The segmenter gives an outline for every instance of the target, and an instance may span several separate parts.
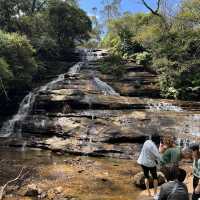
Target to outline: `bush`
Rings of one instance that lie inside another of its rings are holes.
[[[141,53],[137,53],[136,56],[136,62],[137,64],[146,66],[150,64],[152,59],[151,54],[148,52],[145,51]]]
[[[4,58],[0,58],[0,78],[4,80],[8,80],[12,78],[13,76],[13,75],[8,64],[5,60]]]
[[[21,83],[26,84],[31,81],[33,73],[36,71],[37,66],[34,58],[33,55],[35,51],[34,50],[25,36],[20,36],[19,34],[13,33],[5,33],[2,31],[0,31],[0,50],[1,64],[1,68],[5,70],[0,73],[4,74],[3,77],[8,79],[12,77],[14,79],[12,80],[23,82]]]
[[[38,49],[38,54],[39,58],[44,59],[48,59],[46,60],[58,58],[59,56],[59,47],[54,39],[50,38],[47,34],[46,36],[41,36],[40,39],[37,44],[36,48]]]
[[[123,61],[121,57],[116,55],[110,55],[110,56],[103,59],[101,65],[101,69],[100,67],[101,72],[106,74],[109,73],[118,78],[118,77],[122,76],[122,75],[124,72],[124,68],[122,64]]]
[[[154,59],[153,60],[153,64],[152,68],[159,74],[162,73],[166,73],[164,72],[168,73],[169,71],[178,70],[179,68],[179,63],[174,61],[168,60],[165,56],[164,58]]]

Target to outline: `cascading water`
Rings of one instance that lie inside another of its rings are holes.
[[[50,82],[49,82],[43,86],[40,87],[34,90],[34,92],[31,92],[27,95],[24,98],[20,104],[17,114],[16,114],[9,120],[3,123],[3,125],[0,131],[0,137],[8,137],[13,134],[15,133],[17,136],[21,136],[21,126],[16,128],[17,121],[18,122],[20,122],[24,120],[30,113],[34,104],[36,96],[40,93],[38,92],[40,92],[48,90],[52,90],[55,85],[56,84],[63,81],[65,77],[65,74],[61,74],[55,79]],[[71,67],[68,73],[70,75],[75,75],[80,69],[83,64],[84,63],[80,62]],[[45,125],[45,123],[43,120],[42,124]]]
[[[27,116],[28,115],[33,104],[35,99],[35,97],[34,93],[30,92],[29,94],[25,96],[20,105],[17,114],[12,117],[13,118],[5,122],[4,123],[1,129],[0,134],[1,132],[1,137],[7,137],[11,135],[15,130],[15,128],[16,122],[24,120]],[[20,134],[21,132],[21,128],[19,128],[16,133],[16,134]]]
[[[65,74],[62,74],[60,75],[55,79],[50,82],[49,82],[45,85],[38,88],[40,89],[36,89],[36,93],[47,90],[52,90],[54,85],[59,82],[63,81],[64,80]]]
[[[169,111],[182,112],[183,110],[183,109],[170,103],[161,102],[157,103],[157,102],[155,103],[153,102],[148,104],[148,108],[152,111]]]
[[[113,88],[106,83],[100,80],[98,77],[94,77],[93,82],[94,80],[94,85],[96,86],[97,90],[101,91],[101,93],[102,91],[104,95],[119,96],[120,96]]]
[[[73,75],[77,74],[81,69],[81,67],[85,64],[83,62],[79,62],[72,67],[70,69],[68,72],[68,74],[72,76]]]

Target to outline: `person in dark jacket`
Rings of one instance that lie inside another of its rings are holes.
[[[178,170],[174,171],[173,170],[169,173],[173,173],[171,174],[171,178],[173,175],[175,180],[171,181],[170,181],[166,183],[161,186],[160,192],[158,196],[158,200],[189,200],[189,196],[187,187],[186,186],[183,182],[185,179],[186,175],[186,171],[182,169],[179,168]]]
[[[199,182],[200,178],[200,157],[199,144],[192,144],[190,147],[192,151],[193,159],[193,189],[192,200],[198,200],[200,197],[200,180]]]

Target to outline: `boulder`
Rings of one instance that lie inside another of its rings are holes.
[[[25,190],[25,195],[24,196],[36,197],[42,193],[41,189],[40,188],[39,189],[37,185],[33,184],[29,184],[27,187],[26,192]]]
[[[134,185],[142,189],[146,189],[145,184],[145,180],[144,173],[142,172],[137,173],[134,177],[133,180]],[[157,173],[158,177],[158,185],[163,185],[161,184],[165,183],[165,177],[163,173],[161,172],[159,172]],[[149,183],[150,188],[153,188],[153,180],[154,179],[150,178],[150,185]]]

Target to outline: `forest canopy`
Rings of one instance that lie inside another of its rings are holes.
[[[107,20],[107,33],[101,42],[101,46],[110,49],[113,54],[122,58],[123,59],[131,59],[139,64],[143,64],[155,71],[159,77],[159,83],[162,97],[185,99],[191,100],[200,98],[200,16],[200,0],[183,0],[172,9],[172,7],[167,0],[156,1],[158,6],[156,9],[149,6],[145,0],[140,2],[143,3],[149,11],[149,13],[125,13],[118,17]]]
[[[92,27],[90,18],[86,14],[85,12],[78,7],[77,1],[73,0],[64,1],[60,0],[1,0],[0,3],[0,78],[1,80],[0,91],[3,96],[5,95],[5,90],[9,92],[9,88],[22,87],[31,87],[31,82],[33,77],[40,73],[42,65],[42,69],[46,68],[48,71],[49,67],[44,63],[51,61],[69,61],[73,54],[76,44],[80,44],[84,41],[89,39]]]

